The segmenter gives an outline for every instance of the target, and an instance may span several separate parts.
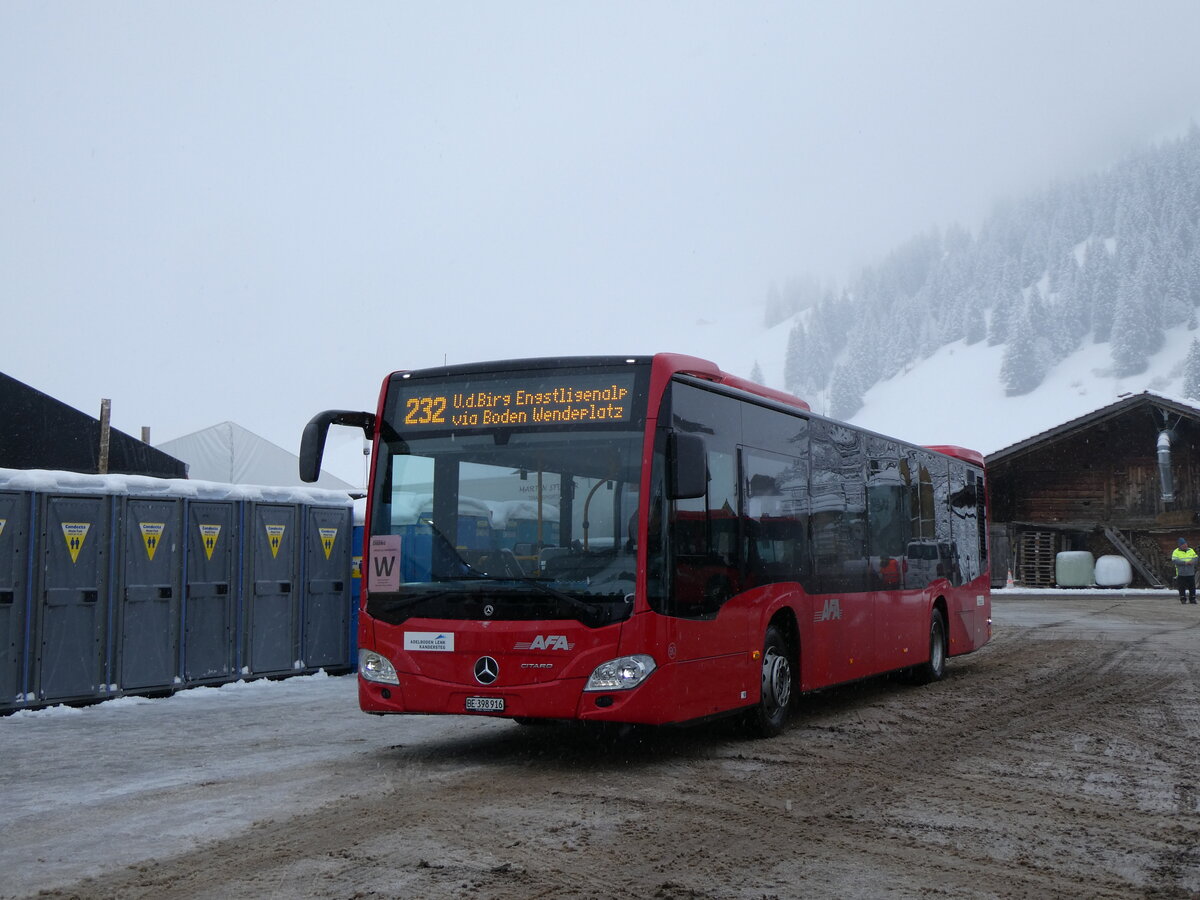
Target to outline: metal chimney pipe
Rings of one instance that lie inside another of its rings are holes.
[[[1159,432],[1157,443],[1157,453],[1158,465],[1162,490],[1162,500],[1167,503],[1174,501],[1173,481],[1171,465],[1171,432],[1165,429]]]

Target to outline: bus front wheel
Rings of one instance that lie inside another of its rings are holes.
[[[750,713],[749,722],[751,733],[761,737],[771,737],[781,733],[784,728],[790,708],[794,676],[788,644],[781,630],[773,623],[768,627],[764,639],[761,674],[761,692],[759,702]]]

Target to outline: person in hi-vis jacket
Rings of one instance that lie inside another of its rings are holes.
[[[1175,565],[1180,603],[1197,604],[1195,578],[1198,559],[1196,551],[1188,546],[1186,538],[1179,538],[1177,548],[1172,554],[1172,561]]]

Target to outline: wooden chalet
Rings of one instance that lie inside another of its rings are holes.
[[[1015,585],[1054,586],[1056,553],[1068,550],[1086,550],[1098,557],[1117,553],[1131,561],[1135,586],[1160,587],[1173,585],[1173,568],[1168,561],[1180,535],[1200,546],[1197,511],[1200,501],[1200,404],[1147,392],[1123,397],[1114,403],[986,456],[992,523],[993,584],[1004,584],[1010,571]]]

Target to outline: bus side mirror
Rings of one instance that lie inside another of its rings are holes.
[[[706,495],[708,478],[704,440],[696,435],[671,433],[668,447],[669,489],[670,499],[675,500],[701,498]]]
[[[375,415],[370,413],[339,410],[328,410],[314,416],[305,426],[302,436],[299,458],[299,476],[303,482],[312,483],[318,481],[329,426],[333,424],[360,427],[368,440],[373,438]]]

